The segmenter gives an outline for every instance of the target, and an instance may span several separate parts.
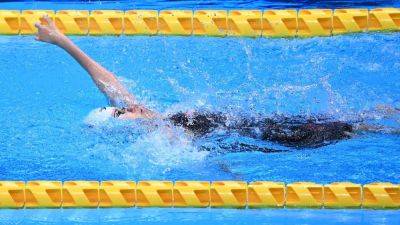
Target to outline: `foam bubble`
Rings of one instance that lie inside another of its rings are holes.
[[[135,174],[146,174],[151,177],[151,175],[156,176],[167,173],[172,170],[180,168],[191,168],[194,164],[203,162],[209,153],[205,151],[199,151],[193,143],[191,136],[185,133],[183,129],[167,126],[159,126],[158,128],[150,132],[140,135],[133,144],[124,150],[123,156],[124,162],[133,169]]]
[[[89,126],[92,126],[97,127],[103,125],[112,118],[113,108],[114,107],[106,107],[104,108],[98,108],[93,110],[88,114],[84,120],[84,123]]]

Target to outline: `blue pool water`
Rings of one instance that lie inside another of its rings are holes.
[[[210,180],[223,179],[296,181],[305,180],[326,183],[341,180],[363,183],[381,181],[400,182],[400,135],[374,133],[360,133],[355,138],[315,149],[295,150],[272,143],[243,137],[233,134],[220,133],[195,139],[180,133],[179,140],[172,142],[164,135],[164,129],[146,131],[137,124],[125,122],[112,122],[91,128],[83,121],[92,109],[108,105],[107,101],[97,89],[83,69],[62,50],[52,45],[35,42],[32,37],[2,36],[0,40],[2,70],[0,83],[1,135],[2,148],[0,160],[1,175],[3,179],[55,179],[59,180],[76,179],[93,179],[97,180],[114,179],[193,179]],[[361,35],[303,39],[258,39],[171,37],[74,37],[73,40],[89,54],[119,76],[139,100],[153,109],[165,113],[194,109],[205,109],[246,116],[252,114],[272,115],[276,113],[287,115],[298,115],[324,114],[343,120],[350,120],[380,104],[398,106],[400,97],[399,56],[400,34],[363,34]],[[234,146],[238,143],[252,144],[286,151],[281,153],[267,154],[258,152],[224,153],[220,146]],[[398,115],[391,119],[383,119],[381,112],[367,114],[373,123],[398,128]],[[204,152],[202,147],[206,146],[214,150]]]
[[[155,179],[180,180],[270,180],[287,182],[312,181],[324,184],[336,181],[351,181],[357,183],[380,181],[400,183],[400,138],[399,134],[362,133],[354,138],[316,149],[295,150],[272,143],[246,138],[236,134],[217,133],[197,140],[178,131],[178,140],[170,141],[161,129],[146,130],[133,123],[113,122],[91,128],[84,121],[91,109],[107,105],[107,101],[96,88],[84,70],[59,48],[34,41],[32,36],[0,36],[0,125],[0,180],[23,180],[46,179],[62,180]],[[190,109],[205,109],[245,116],[254,114],[271,115],[277,113],[287,115],[303,115],[324,114],[337,119],[351,120],[366,112],[370,123],[399,129],[399,115],[386,120],[381,112],[369,112],[381,104],[400,107],[400,76],[400,33],[383,34],[370,33],[325,38],[291,39],[206,38],[196,37],[72,37],[82,49],[118,76],[140,100],[154,110],[167,113]],[[225,224],[294,224],[400,224],[399,211],[346,210],[260,210],[208,209],[92,209],[58,210],[0,210],[0,224],[130,224],[134,223],[197,224],[212,223]],[[30,3],[0,3],[0,8],[77,8],[106,7],[126,9],[134,3],[94,2],[87,4],[64,3],[59,5],[44,2]],[[284,150],[284,152],[267,154],[258,152],[229,153],[220,147],[234,148],[239,143]],[[227,3],[205,4],[209,8],[229,8],[232,1]],[[171,3],[150,2],[151,6],[176,7]],[[257,1],[254,6],[275,7],[272,3]],[[372,6],[367,2],[356,2],[355,6]],[[377,2],[380,7],[397,2]],[[293,7],[304,7],[306,1]],[[238,4],[246,8],[254,5]],[[137,2],[139,8],[146,4]],[[187,0],[184,4],[195,4]],[[213,150],[204,151],[205,146]],[[312,2],[315,7],[322,6]]]
[[[400,137],[396,135],[366,133],[349,140],[316,149],[291,150],[275,144],[229,135],[222,138],[225,144],[240,142],[289,150],[281,153],[266,154],[257,152],[233,153],[202,152],[199,146],[213,146],[217,135],[195,140],[182,134],[179,140],[171,143],[160,130],[146,132],[138,128],[126,129],[127,124],[113,123],[101,127],[89,128],[83,120],[93,108],[104,106],[108,102],[97,90],[88,76],[66,53],[54,46],[36,42],[30,37],[0,37],[1,59],[0,99],[1,125],[0,177],[4,180],[16,180],[50,179],[61,180],[86,179],[102,180],[113,179],[159,179],[178,180],[187,179],[210,180],[228,179],[255,180],[271,180],[289,182],[302,180],[323,183],[342,181],[365,183],[379,180],[400,183]],[[275,113],[292,114],[324,113],[343,119],[350,118],[379,104],[398,105],[400,97],[399,56],[400,34],[360,34],[327,38],[295,39],[257,39],[170,37],[73,37],[74,41],[97,60],[119,76],[137,97],[152,108],[162,112],[171,112],[192,108],[234,112],[240,114],[256,112],[268,115]],[[0,221],[7,221],[11,218],[25,218],[32,222],[55,223],[59,220],[70,220],[88,225],[98,220],[128,222],[139,218],[173,223],[175,216],[191,223],[211,220],[223,221],[225,215],[230,219],[240,216],[244,223],[254,219],[260,221],[271,216],[271,221],[282,222],[279,218],[283,216],[313,224],[337,214],[348,223],[367,222],[372,218],[381,218],[382,225],[399,218],[396,211],[365,211],[265,210],[200,210],[130,209],[121,211],[117,210],[86,211],[52,210],[0,211]],[[371,113],[374,123],[397,127],[396,118],[389,120],[382,119],[380,113]]]

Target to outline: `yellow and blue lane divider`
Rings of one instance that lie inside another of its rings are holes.
[[[37,31],[34,25],[43,15],[47,15],[54,19],[57,26],[63,33],[70,35],[146,35],[217,36],[222,37],[227,36],[260,37],[299,37],[328,36],[349,33],[373,31],[400,31],[400,8],[376,8],[372,9],[360,8],[350,9],[285,9],[277,10],[273,9],[263,10],[165,10],[158,11],[154,10],[129,10],[125,11],[115,10],[60,10],[56,11],[50,10],[0,10],[0,34],[7,35],[26,35],[33,34]]]
[[[0,208],[74,208],[141,207],[161,207],[240,208],[359,208],[386,209],[400,209],[400,184],[380,182],[362,185],[349,182],[339,182],[323,185],[311,182],[298,182],[287,184],[281,182],[261,181],[248,182],[240,181],[150,181],[63,181],[0,181]]]

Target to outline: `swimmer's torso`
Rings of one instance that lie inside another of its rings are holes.
[[[242,118],[233,120],[229,118],[222,113],[202,112],[197,112],[189,114],[180,112],[173,115],[167,118],[175,125],[183,127],[197,136],[205,135],[217,129],[224,129],[238,132],[243,135],[268,141],[276,142],[285,146],[299,148],[311,148],[323,146],[340,140],[350,138],[353,131],[353,124],[340,121],[334,121],[323,118],[305,117],[286,117],[278,116],[263,118]]]

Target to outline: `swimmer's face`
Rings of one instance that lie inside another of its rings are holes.
[[[111,118],[126,120],[141,118],[147,118],[142,115],[140,110],[137,112],[131,109],[118,108],[114,107],[102,107],[104,108],[93,109],[85,119],[85,123],[91,126],[97,126],[101,125],[105,123]]]
[[[141,118],[142,119],[151,119],[156,117],[156,115],[152,112],[144,107],[140,105],[136,105],[128,108],[106,107],[101,108],[93,110],[89,113],[89,114],[85,119],[85,123],[92,126],[97,126],[103,124],[109,120],[111,118],[115,118],[121,120],[132,120]]]
[[[136,112],[135,108],[126,108],[108,107],[104,107],[99,109],[99,113],[103,113],[108,115],[109,116],[119,119],[126,120],[136,119],[142,117],[140,114],[141,113]]]

